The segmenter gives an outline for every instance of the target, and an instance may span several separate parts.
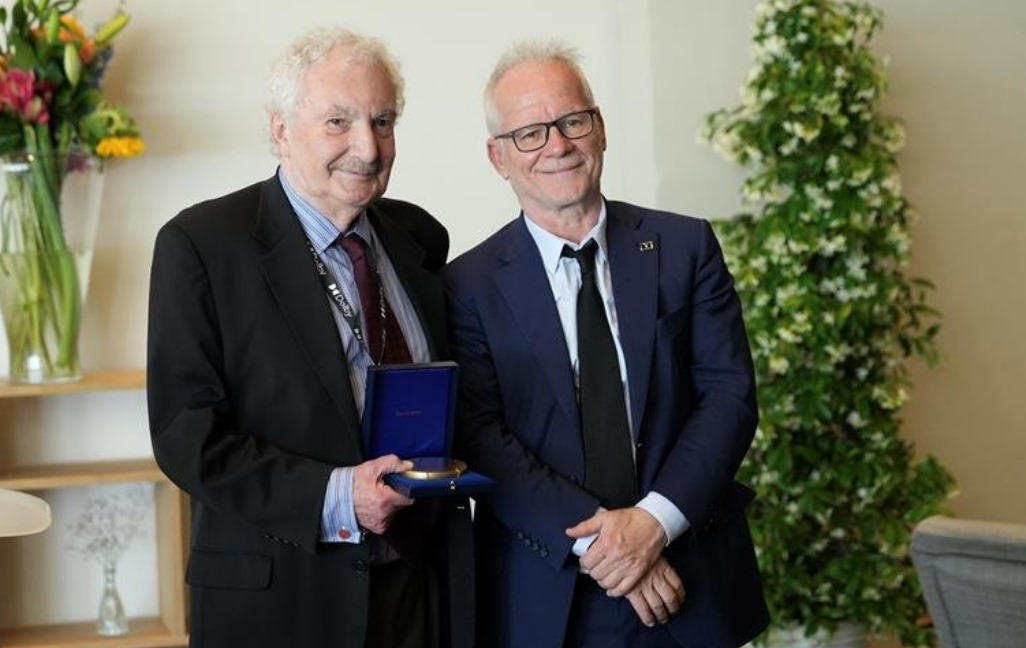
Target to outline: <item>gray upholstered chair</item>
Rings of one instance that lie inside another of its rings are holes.
[[[935,516],[922,521],[912,534],[911,553],[942,648],[1026,648],[1026,525],[977,521]]]

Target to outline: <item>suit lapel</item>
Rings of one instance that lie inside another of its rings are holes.
[[[570,421],[579,422],[579,416],[573,375],[562,327],[542,261],[521,216],[515,226],[509,229],[500,256],[507,264],[496,273],[496,284],[510,308],[514,321],[527,339],[541,373],[549,383],[553,394]]]
[[[264,277],[281,311],[344,421],[343,429],[359,430],[359,421],[348,373],[348,367],[330,307],[313,265],[302,230],[278,180],[274,177],[264,185],[254,237],[268,248],[261,261]],[[352,445],[346,449],[348,456],[362,456],[358,435],[338,435]]]
[[[626,362],[631,405],[632,430],[634,438],[638,440],[648,392],[658,301],[658,263],[660,251],[658,235],[643,228],[641,218],[614,203],[607,203],[607,242],[620,339]]]

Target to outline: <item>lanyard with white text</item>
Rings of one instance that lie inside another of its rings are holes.
[[[362,344],[373,361],[373,355],[365,338],[361,322],[355,310],[339,288],[338,283],[318,254],[312,243],[307,239],[308,249],[312,256],[315,267],[330,300],[335,304],[343,318],[353,333],[354,337]],[[383,290],[379,290],[379,308],[381,321],[384,321],[386,310],[385,301]],[[385,327],[382,325],[382,354],[385,343]]]

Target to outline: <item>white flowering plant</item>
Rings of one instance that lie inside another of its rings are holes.
[[[888,86],[883,63],[875,57],[868,44],[882,23],[882,12],[867,3],[835,0],[765,0],[756,7],[753,65],[743,87],[741,105],[709,114],[701,137],[719,153],[744,168],[744,214],[715,223],[745,308],[758,380],[760,427],[740,475],[760,491],[750,515],[774,627],[802,627],[808,635],[851,621],[876,634],[893,634],[910,647],[932,645],[932,631],[921,622],[926,609],[908,551],[911,528],[920,520],[942,509],[954,486],[952,476],[932,457],[918,459],[911,444],[900,437],[900,412],[911,388],[905,362],[912,356],[934,363],[939,315],[927,302],[932,284],[909,275],[911,205],[902,195],[896,157],[906,140],[901,122],[876,109]]]
[[[114,568],[134,538],[150,505],[152,493],[140,485],[125,490],[87,500],[79,514],[67,527],[70,539],[68,548],[96,561],[105,568]]]

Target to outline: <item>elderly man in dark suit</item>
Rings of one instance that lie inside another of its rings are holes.
[[[471,648],[473,631],[469,503],[456,499],[425,507],[387,487],[382,476],[410,467],[396,456],[366,457],[359,434],[367,366],[378,363],[420,362],[447,357],[444,291],[436,275],[448,253],[448,232],[426,212],[413,204],[383,198],[395,155],[394,127],[403,105],[403,84],[396,63],[378,41],[337,28],[311,31],[292,44],[272,69],[269,131],[281,165],[272,178],[185,210],[161,229],[155,245],[150,302],[148,397],[154,455],[165,473],[193,499],[193,529],[187,579],[191,587],[191,645],[209,647],[342,646],[360,648]]]
[[[735,648],[760,633],[768,618],[744,510],[753,493],[733,480],[758,422],[752,364],[737,295],[710,226],[704,221],[604,199],[599,188],[606,137],[604,120],[572,50],[556,44],[522,44],[501,58],[485,90],[489,159],[500,175],[509,181],[522,209],[521,216],[449,265],[443,274],[450,292],[450,343],[461,368],[461,431],[471,465],[499,481],[496,491],[478,501],[476,523],[479,556],[479,646],[496,648]]]

